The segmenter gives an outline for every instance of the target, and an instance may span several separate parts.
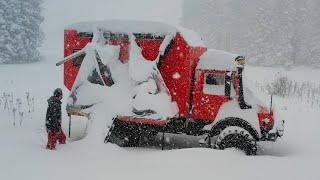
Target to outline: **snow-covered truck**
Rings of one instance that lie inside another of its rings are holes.
[[[235,147],[243,150],[248,154],[257,154],[257,141],[274,141],[283,135],[283,121],[276,118],[273,108],[262,105],[250,90],[243,86],[242,74],[246,59],[242,56],[215,49],[207,49],[195,33],[186,29],[173,27],[162,23],[139,21],[110,20],[98,22],[88,22],[71,25],[64,31],[64,60],[57,65],[64,63],[64,84],[71,92],[72,103],[68,103],[67,111],[69,115],[87,116],[85,109],[95,104],[82,103],[81,105],[74,103],[80,99],[78,89],[86,79],[91,83],[109,88],[120,82],[114,75],[112,61],[117,61],[124,65],[128,65],[128,77],[133,81],[132,105],[131,113],[119,114],[113,118],[112,126],[106,136],[105,142],[112,142],[124,146],[136,146],[143,136],[154,136],[159,133],[184,133],[190,135],[205,137],[203,142],[209,147],[220,149]],[[89,70],[78,71],[83,66],[92,66]],[[95,61],[93,65],[89,65],[84,61]],[[91,58],[85,58],[91,53]],[[106,46],[109,50],[102,50]],[[91,43],[91,48],[86,47]],[[92,96],[88,92],[86,96]],[[162,102],[162,98],[167,100]]]

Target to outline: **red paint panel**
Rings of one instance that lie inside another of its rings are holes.
[[[163,40],[164,39],[136,39],[136,41],[139,47],[141,48],[142,52],[141,52],[144,58],[148,60],[152,61],[156,59],[159,53],[159,49],[161,44]]]
[[[259,105],[258,115],[259,123],[260,127],[264,128],[268,130],[271,130],[273,128],[274,124],[273,111],[272,111],[269,113],[267,109],[264,107]],[[266,124],[264,121],[265,118],[266,120],[266,118],[270,120],[270,122]]]
[[[142,52],[141,52],[144,58],[152,61],[156,59],[159,53],[159,49],[163,39],[136,39],[136,41],[139,47],[141,48]],[[130,44],[129,39],[124,38],[122,39],[111,39],[110,42],[111,45],[118,45],[120,46],[120,50],[119,59],[122,63],[126,63],[129,59],[129,53],[130,55],[129,48]]]
[[[180,116],[184,117],[188,115],[189,113],[190,100],[193,75],[193,72],[199,60],[199,56],[201,56],[206,50],[206,48],[196,47],[190,47],[183,37],[178,33],[177,33],[171,47],[166,54],[161,65],[159,69],[166,84],[170,92],[173,101],[177,102],[178,107]]]
[[[91,42],[91,39],[93,38],[82,38],[78,37],[77,31],[73,30],[65,30],[64,33],[64,55],[65,57],[71,54],[72,54],[74,49],[82,49],[87,43]],[[64,83],[66,87],[67,87],[70,91],[75,80],[79,70],[79,67],[73,66],[73,62],[71,61],[67,61],[69,62],[64,63]]]
[[[164,58],[159,69],[166,84],[170,92],[173,101],[177,102],[179,110],[180,116],[186,116],[188,113],[188,100],[190,95],[191,81],[191,71],[190,62],[186,60],[187,55],[188,51],[188,44],[178,32],[170,48]]]
[[[207,51],[207,48],[201,47],[189,47],[188,55],[188,59],[191,60],[192,64],[193,62],[193,67],[195,68],[197,67],[195,67],[200,59],[199,58],[201,55]]]

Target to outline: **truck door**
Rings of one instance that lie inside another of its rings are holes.
[[[230,82],[226,71],[212,71],[214,70],[207,71],[201,70],[197,70],[196,75],[192,103],[192,115],[193,119],[197,120],[210,121],[214,120],[220,108],[223,103],[229,100],[230,90]]]

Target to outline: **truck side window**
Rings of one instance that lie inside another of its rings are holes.
[[[225,95],[225,74],[217,73],[209,73],[205,75],[204,89],[203,90],[205,94],[214,95]]]
[[[85,54],[82,55],[77,57],[73,59],[73,66],[80,67],[85,56]],[[82,49],[74,49],[73,52],[74,53]]]

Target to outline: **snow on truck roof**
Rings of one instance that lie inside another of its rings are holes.
[[[200,36],[195,32],[191,30],[181,27],[176,27],[160,22],[147,21],[131,20],[127,20],[111,19],[113,20],[97,21],[93,21],[81,22],[69,25],[65,29],[73,29],[79,32],[92,32],[99,28],[107,31],[124,33],[128,34],[133,33],[140,33],[153,34],[156,36],[172,35],[173,36],[178,32],[182,33],[181,34],[190,46],[205,46]]]
[[[80,22],[67,26],[68,29],[74,29],[81,32],[93,32],[94,30],[95,29],[100,28],[104,30],[115,32],[130,33],[153,33],[159,35],[175,34],[178,30],[176,28],[170,25],[159,22],[146,21],[128,20],[120,20],[112,19],[114,20],[96,21]]]
[[[213,49],[208,49],[201,57],[200,55],[200,60],[197,66],[197,69],[206,69],[225,70],[235,70],[236,68],[236,64],[235,59],[241,55],[230,53],[225,51]]]

